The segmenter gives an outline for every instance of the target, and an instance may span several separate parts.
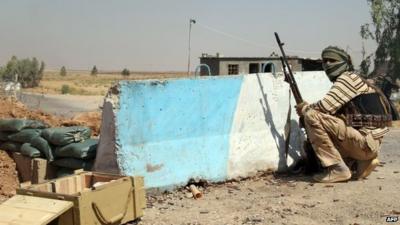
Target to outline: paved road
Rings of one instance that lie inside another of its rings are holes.
[[[56,115],[71,117],[78,113],[92,111],[96,111],[100,110],[100,106],[102,105],[104,96],[88,96],[66,95],[55,95],[45,94],[45,95],[30,93],[21,93],[18,99],[22,102],[28,107],[32,109],[41,109],[42,111]]]

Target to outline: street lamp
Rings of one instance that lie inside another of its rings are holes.
[[[196,20],[192,19],[190,19],[189,24],[189,38],[188,53],[188,68],[187,72],[189,77],[190,75],[190,58],[191,42],[191,30],[192,24],[195,24],[196,22]]]

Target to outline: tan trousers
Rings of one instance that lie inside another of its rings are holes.
[[[326,114],[325,114],[313,109],[309,109],[304,114],[304,121],[308,137],[316,153],[321,162],[323,167],[327,167],[342,162],[344,158],[349,158],[357,160],[369,160],[377,157],[381,143],[381,139],[374,139],[371,134],[364,134],[351,127],[347,127],[342,119]]]

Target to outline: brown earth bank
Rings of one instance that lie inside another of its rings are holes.
[[[0,203],[4,201],[15,194],[15,190],[19,185],[15,162],[13,160],[8,154],[7,152],[0,150]]]

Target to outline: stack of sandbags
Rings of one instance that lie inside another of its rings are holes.
[[[61,174],[68,174],[77,169],[91,170],[97,149],[98,139],[90,139],[92,133],[90,128],[82,126],[60,127],[50,128],[45,124],[39,121],[18,119],[4,119],[0,121],[0,149],[12,152],[19,152],[24,155],[33,158],[37,157],[46,158],[48,162],[60,168]]]
[[[75,169],[80,169],[91,170],[96,153],[98,141],[97,139],[90,139],[91,135],[91,128],[80,126],[73,126],[71,127],[64,127],[50,128],[43,130],[40,137],[35,140],[38,144],[38,148],[41,147],[41,152],[46,152],[46,149],[51,149],[54,151],[47,151],[52,154],[45,155],[51,161],[53,165],[63,168],[74,170]]]
[[[29,143],[35,138],[40,136],[43,129],[49,126],[40,121],[33,120],[17,119],[2,119],[0,122],[0,149],[5,150],[11,152],[19,152],[30,157],[40,157],[40,152],[34,152],[28,151],[24,146],[25,143]]]

